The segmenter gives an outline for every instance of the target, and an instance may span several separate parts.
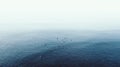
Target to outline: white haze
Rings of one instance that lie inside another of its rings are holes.
[[[59,29],[66,30],[64,29],[82,30],[119,30],[120,28],[120,3],[119,5],[120,1],[118,0],[18,0],[1,0],[0,3],[0,31],[7,31],[16,30],[14,31],[23,30],[28,30],[41,29],[45,30],[44,29],[50,30],[48,29],[55,29],[55,30]]]

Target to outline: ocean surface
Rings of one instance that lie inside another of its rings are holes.
[[[19,32],[15,32],[7,33],[3,35],[0,36],[0,67],[120,67],[120,32],[118,31],[77,31],[73,30],[65,31],[67,30],[61,31],[63,30],[58,31],[50,30],[46,30],[44,31],[35,31]]]

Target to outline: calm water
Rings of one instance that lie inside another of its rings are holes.
[[[1,35],[0,42],[0,67],[120,67],[120,35],[118,31],[77,31],[35,31],[33,32],[28,32],[12,33],[2,36]]]

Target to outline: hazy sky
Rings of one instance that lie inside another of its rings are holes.
[[[42,29],[78,29],[78,30],[80,29],[85,30],[83,29],[92,30],[107,30],[120,29],[120,0],[1,0],[0,3],[0,30],[17,29],[31,29],[35,28]]]

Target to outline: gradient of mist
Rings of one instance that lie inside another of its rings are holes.
[[[120,18],[119,20],[120,14],[120,1],[118,0],[58,0],[22,0],[18,1],[14,0],[1,0],[0,3],[0,30],[7,30],[8,32],[9,28],[11,30],[16,29],[20,30],[19,29],[23,30],[26,29],[60,29],[66,29],[91,30],[119,30],[120,28]]]

